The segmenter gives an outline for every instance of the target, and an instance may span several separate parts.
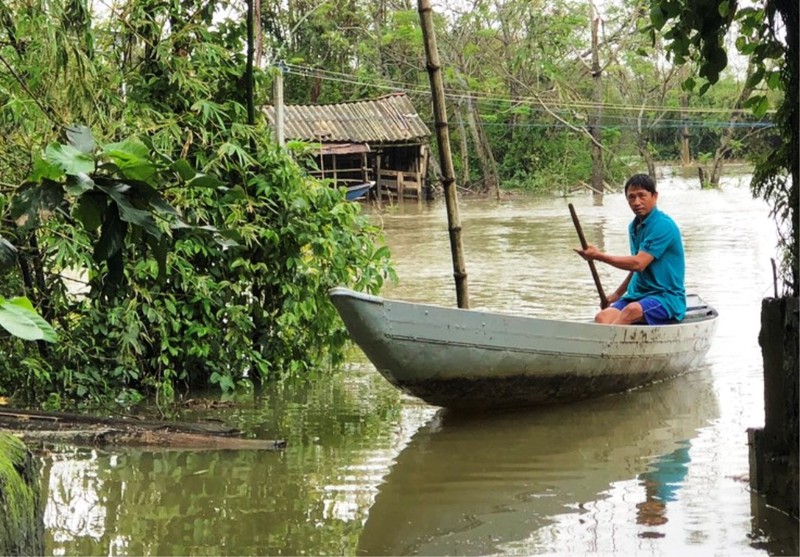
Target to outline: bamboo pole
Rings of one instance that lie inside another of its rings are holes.
[[[446,109],[444,99],[444,89],[433,23],[432,10],[430,0],[417,0],[426,54],[426,68],[430,79],[435,125],[446,205],[449,233],[458,308],[469,308],[467,277],[461,239],[462,230],[459,217],[454,170],[451,153]]]

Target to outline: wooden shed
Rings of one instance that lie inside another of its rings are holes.
[[[283,111],[283,135],[286,140],[299,140],[320,146],[315,168],[309,170],[318,177],[331,180],[338,185],[350,186],[375,181],[374,194],[381,198],[420,199],[430,196],[430,190],[426,182],[430,132],[405,93],[394,93],[370,100],[324,105],[285,105]],[[270,124],[276,126],[276,106],[266,106],[265,110]]]

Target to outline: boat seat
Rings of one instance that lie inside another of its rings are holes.
[[[694,321],[709,319],[717,316],[717,311],[706,303],[700,296],[693,294],[686,294],[687,307],[685,317],[681,322]]]

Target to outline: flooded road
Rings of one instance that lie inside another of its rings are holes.
[[[234,406],[196,414],[223,420],[261,438],[287,440],[283,452],[94,450],[54,447],[42,458],[48,552],[52,555],[488,555],[492,554],[743,555],[797,554],[797,524],[768,509],[749,492],[747,428],[763,426],[763,378],[758,338],[761,299],[773,293],[770,258],[775,256],[775,230],[764,203],[751,198],[747,177],[725,179],[721,190],[703,191],[676,176],[659,179],[659,206],[682,227],[687,257],[687,290],[701,295],[721,313],[717,334],[705,364],[685,376],[630,392],[573,405],[472,417],[456,416],[400,394],[382,379],[356,348],[346,372],[304,383],[287,382],[275,385],[258,401],[241,394]],[[573,202],[588,240],[613,253],[627,253],[626,224],[632,218],[623,195],[609,193],[598,207],[590,196],[540,199],[513,194],[502,201],[467,199],[460,203],[471,307],[557,318],[591,318],[599,299],[586,263],[571,251],[578,243],[566,203]],[[455,306],[455,295],[444,205],[440,203],[391,207],[373,218],[382,222],[401,282],[386,287],[384,295]],[[605,291],[613,291],[625,274],[598,264]]]

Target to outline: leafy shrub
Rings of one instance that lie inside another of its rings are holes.
[[[360,212],[359,205],[346,202],[343,193],[308,177],[285,152],[262,144],[256,157],[228,157],[222,177],[199,173],[184,159],[172,160],[143,138],[96,146],[87,129],[73,128],[67,143],[50,145],[38,162],[33,176],[20,190],[9,210],[16,219],[5,235],[20,241],[36,237],[37,257],[25,261],[44,282],[33,292],[59,332],[59,343],[45,351],[21,345],[13,339],[0,337],[0,353],[18,355],[0,362],[0,389],[41,399],[54,394],[60,403],[116,398],[135,401],[138,393],[153,392],[170,399],[177,390],[216,384],[227,391],[246,378],[257,382],[272,377],[303,374],[326,363],[340,363],[347,334],[327,296],[327,289],[340,283],[376,293],[386,276],[393,276],[387,248],[380,246],[379,232]],[[88,284],[84,294],[70,294],[61,278],[66,269],[80,269]]]

